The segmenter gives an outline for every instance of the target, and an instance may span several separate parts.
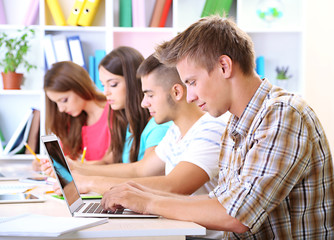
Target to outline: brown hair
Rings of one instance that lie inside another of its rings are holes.
[[[180,85],[184,86],[175,67],[169,67],[163,64],[152,54],[142,62],[137,71],[137,75],[138,77],[142,77],[152,73],[157,75],[158,77],[155,78],[155,81],[166,90],[170,90],[171,87],[176,84],[180,84]]]
[[[142,55],[135,49],[130,47],[126,47],[122,46],[115,49],[105,56],[100,62],[99,67],[102,66],[108,71],[116,75],[122,76],[125,78],[126,88],[126,98],[125,109],[121,110],[113,110],[112,119],[113,126],[111,130],[111,135],[112,139],[111,144],[111,150],[113,154],[113,158],[114,162],[122,162],[122,157],[123,149],[126,138],[126,132],[128,124],[130,125],[132,143],[130,151],[130,162],[135,162],[138,158],[140,143],[140,137],[150,117],[148,110],[141,108],[141,102],[144,96],[141,87],[141,81],[136,76],[136,72],[139,66],[144,59]]]
[[[252,74],[255,67],[255,54],[252,40],[245,32],[238,28],[236,24],[230,19],[223,18],[218,16],[210,16],[201,19],[194,23],[184,31],[169,41],[162,44],[156,48],[156,56],[162,63],[175,66],[177,62],[189,56],[197,64],[204,67],[209,73],[212,71],[218,60],[221,55],[228,55],[234,63],[238,63],[242,71],[245,75]]]
[[[51,69],[47,71],[44,77],[44,92],[48,91],[63,92],[72,91],[85,100],[91,100],[102,103],[106,101],[104,94],[97,91],[95,85],[86,70],[80,66],[70,61],[65,61],[61,62],[58,62],[52,65]],[[59,112],[56,103],[51,101],[46,95],[46,113],[45,126],[47,134],[53,133],[59,137],[62,143],[64,151],[72,158],[77,159],[81,151],[82,145],[81,132],[82,126],[86,124],[87,116],[86,112],[83,111],[79,116],[73,117],[63,112]]]

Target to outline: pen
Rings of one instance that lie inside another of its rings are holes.
[[[40,162],[40,160],[37,156],[36,154],[26,142],[25,145],[25,146],[29,151],[33,156],[34,154],[35,159],[39,162]]]
[[[82,164],[84,161],[87,148],[88,147],[84,147],[82,156],[81,161]]]
[[[30,188],[24,191],[23,193],[27,193],[37,188],[37,186]]]

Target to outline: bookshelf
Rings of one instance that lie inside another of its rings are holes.
[[[41,110],[41,134],[44,134],[45,112],[43,85],[43,78],[45,71],[45,64],[43,38],[46,34],[72,36],[79,36],[82,44],[86,65],[89,63],[89,56],[93,55],[97,49],[104,49],[107,53],[116,47],[123,45],[131,46],[137,49],[146,57],[153,52],[155,46],[163,41],[168,40],[197,20],[200,16],[206,0],[173,0],[166,24],[164,28],[140,27],[119,27],[119,15],[120,9],[119,0],[101,0],[95,17],[91,26],[87,27],[71,26],[56,26],[45,0],[39,0],[39,13],[35,22],[31,27],[36,30],[36,37],[32,43],[31,53],[28,58],[37,68],[25,74],[25,81],[21,90],[2,90],[2,81],[0,81],[0,126],[7,141],[15,130],[17,124],[24,113],[23,109],[31,106]],[[284,5],[284,16],[270,26],[261,21],[256,14],[256,9],[260,0],[234,0],[229,15],[234,18],[240,27],[251,35],[255,45],[256,55],[265,57],[265,75],[275,84],[275,66],[289,66],[293,79],[289,82],[288,89],[303,95],[304,89],[303,75],[304,69],[303,57],[304,47],[304,31],[303,0],[290,1],[286,0],[281,0]],[[31,0],[2,0],[4,7],[7,24],[0,24],[0,31],[11,33],[23,28],[22,21]],[[156,0],[142,0],[145,5],[145,19],[146,27],[149,23]],[[69,15],[75,0],[58,0],[66,20]]]

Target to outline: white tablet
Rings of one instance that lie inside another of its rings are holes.
[[[6,194],[0,194],[0,204],[3,203],[29,203],[44,202],[45,200],[46,199],[42,197],[34,194],[28,193],[8,193]]]

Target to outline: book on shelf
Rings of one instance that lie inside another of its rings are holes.
[[[155,2],[154,9],[152,14],[150,23],[150,27],[159,27],[159,25],[162,14],[165,4],[166,0],[156,0]]]
[[[119,26],[122,27],[132,27],[132,0],[119,0]]]
[[[81,41],[79,36],[77,35],[73,36],[67,37],[68,44],[71,58],[73,62],[83,67],[87,70],[85,62]]]
[[[141,0],[132,0],[132,23],[133,27],[146,27],[145,10],[145,8],[146,2]]]
[[[259,75],[261,79],[265,77],[265,61],[264,56],[260,56],[256,58],[256,71],[258,75]]]
[[[100,5],[100,0],[88,0],[84,2],[84,4],[83,9],[79,16],[78,23],[79,26],[91,26],[94,19],[96,15],[98,9],[99,3]]]
[[[23,237],[58,237],[63,234],[72,232],[91,227],[109,222],[107,218],[86,218],[64,217],[58,217],[42,215],[34,214],[23,214],[18,216],[10,217],[2,217],[0,220],[0,236]]]
[[[27,143],[30,147],[35,153],[39,153],[40,151],[39,147],[40,143],[40,110],[36,109],[33,110],[33,115],[29,133],[28,136]],[[25,149],[25,154],[31,154],[29,150],[27,149]]]
[[[172,3],[172,0],[166,0],[163,8],[161,16],[158,27],[165,27],[168,15],[169,15]]]
[[[217,14],[221,16],[228,16],[233,0],[206,0],[204,7],[202,11],[201,17],[203,17]]]
[[[30,3],[25,15],[23,22],[23,25],[28,26],[32,25],[37,22],[36,21],[38,16],[39,6],[39,0],[30,0]]]
[[[12,135],[5,148],[3,151],[3,155],[12,155],[20,153],[24,153],[25,149],[25,145],[24,145],[27,141],[29,134],[33,116],[33,109],[29,108],[21,120],[13,135]]]
[[[95,53],[95,75],[94,77],[95,83],[98,89],[102,92],[104,91],[104,88],[100,80],[99,75],[99,71],[98,67],[100,62],[106,55],[106,51],[104,50],[96,50]]]
[[[4,6],[3,1],[4,0],[0,0],[0,24],[6,24],[6,18]]]
[[[95,84],[95,56],[89,56],[88,59],[89,59],[88,66],[88,71],[91,79]]]
[[[3,150],[4,146],[3,148],[5,140],[2,130],[0,128],[0,155],[2,155],[3,151]]]
[[[47,5],[51,13],[52,17],[54,21],[57,26],[66,26],[66,21],[64,16],[60,5],[58,1],[59,0],[46,0]]]
[[[221,16],[228,17],[233,1],[234,0],[219,0],[221,1],[217,1],[215,8],[214,14],[219,14]]]
[[[61,34],[57,34],[59,35],[52,35],[52,41],[55,53],[56,60],[57,62],[62,61],[71,61],[71,56],[69,50],[69,48],[66,36]]]
[[[77,26],[78,24],[79,17],[83,10],[84,6],[84,5],[87,0],[75,0],[74,4],[72,8],[69,16],[67,20],[67,24],[73,26]]]
[[[46,65],[46,69],[50,69],[52,65],[53,64],[58,61],[57,60],[56,55],[53,42],[53,36],[50,34],[46,34],[44,37],[44,52]]]

